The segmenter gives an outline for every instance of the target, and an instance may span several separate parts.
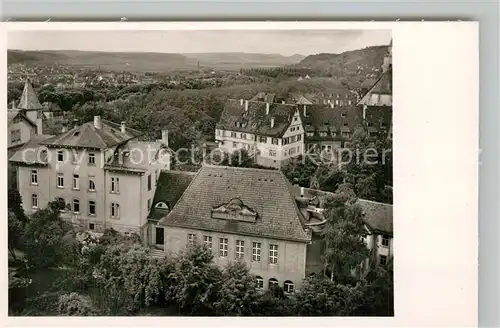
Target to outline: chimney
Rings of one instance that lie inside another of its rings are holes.
[[[67,132],[67,130],[66,126],[63,126],[61,130],[61,133],[63,133]]]
[[[270,104],[268,103],[266,103],[266,115],[269,115],[270,108]]]
[[[304,187],[300,187],[300,197],[304,197]]]
[[[282,104],[285,104],[285,100],[282,100]]]
[[[99,116],[94,116],[94,126],[96,129],[100,129],[102,128],[102,124],[101,117]]]
[[[121,131],[122,133],[126,133],[126,122],[122,121],[121,124]]]
[[[12,100],[11,105],[13,110],[14,109],[16,108],[16,104],[15,100]]]
[[[240,99],[240,105],[243,106],[243,104],[244,100],[242,99]]]
[[[274,126],[274,117],[271,117],[271,128],[275,127]]]
[[[305,105],[303,105],[303,116],[306,117],[307,115],[307,106]]]
[[[332,103],[330,103],[330,107],[333,108],[334,108],[334,104]]]
[[[245,100],[245,111],[248,111],[248,104],[249,104],[248,100]]]
[[[162,141],[164,145],[168,147],[168,129],[162,129],[161,134],[162,132]]]

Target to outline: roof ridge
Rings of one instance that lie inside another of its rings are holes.
[[[165,217],[167,217],[171,214],[178,204],[180,204],[183,199],[185,198],[186,192],[191,186],[196,179],[200,174],[200,173],[203,168],[203,167],[198,170],[198,171],[189,183],[187,187],[184,190],[181,196],[177,201],[175,205],[171,208],[169,212]]]
[[[260,168],[244,167],[237,167],[222,165],[209,164],[205,164],[200,170],[206,167],[211,168],[227,169],[238,170],[257,171],[262,172],[266,171],[267,172],[280,172],[280,170],[274,169],[264,169]]]
[[[80,127],[83,128],[86,124],[88,128],[94,132],[97,137],[101,142],[101,143],[105,145],[104,149],[105,148],[107,148],[106,142],[104,140],[100,134],[95,127],[95,125],[91,122],[87,122]],[[82,135],[80,132],[80,139]]]
[[[280,169],[279,171],[282,178],[285,182],[288,192],[288,196],[290,197],[296,213],[297,213],[297,218],[301,227],[302,227],[302,233],[308,238],[306,239],[310,239],[310,237],[305,230],[305,222],[300,219],[300,217],[304,217],[298,206],[297,202],[291,192],[290,187],[294,187],[293,186],[288,179]]]

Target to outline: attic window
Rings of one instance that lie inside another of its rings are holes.
[[[345,118],[346,116],[345,112],[344,114],[343,112],[341,115],[342,118]]]
[[[343,123],[343,126],[346,127],[348,126],[348,123],[344,122],[346,123]]]
[[[74,135],[72,136],[77,136],[81,133],[79,131],[75,131]]]

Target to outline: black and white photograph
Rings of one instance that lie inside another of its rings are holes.
[[[7,104],[8,250],[8,315],[13,316],[261,316],[394,317],[393,145],[393,102],[392,31],[388,29],[358,29],[354,23],[352,29],[250,30],[10,30],[7,36]]]

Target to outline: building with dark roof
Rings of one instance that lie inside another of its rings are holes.
[[[143,237],[152,229],[148,224],[148,216],[152,203],[161,170],[170,170],[170,152],[168,145],[168,131],[163,131],[161,140],[149,142],[137,140],[143,133],[130,128],[123,123],[119,124],[103,120],[97,115],[93,121],[82,124],[55,136],[46,136],[35,138],[10,157],[10,163],[17,167],[17,185],[23,200],[23,207],[26,213],[30,214],[41,208],[45,208],[50,201],[62,198],[69,208],[62,216],[71,220],[76,224],[98,232],[110,227],[119,231],[136,233]]]
[[[311,240],[311,232],[304,222],[302,213],[290,191],[291,185],[281,171],[217,166],[204,166],[192,179],[182,195],[158,224],[165,229],[164,247],[166,252],[175,254],[196,241],[203,243],[212,249],[217,264],[224,265],[229,262],[240,259],[248,263],[252,273],[256,275],[261,288],[266,288],[271,284],[277,283],[289,290],[299,288],[306,272],[306,258],[307,246]]]
[[[43,134],[42,120],[43,114],[42,112],[44,108],[40,103],[31,83],[29,79],[26,79],[23,91],[20,100],[15,108],[20,111],[24,113],[30,120],[36,123],[37,129],[37,134]]]
[[[260,165],[278,168],[285,164],[289,159],[303,154],[304,148],[303,128],[300,113],[296,105],[256,101],[228,99],[216,127],[216,134],[215,138],[220,150],[226,153],[232,153],[244,149],[255,158],[255,162]]]

